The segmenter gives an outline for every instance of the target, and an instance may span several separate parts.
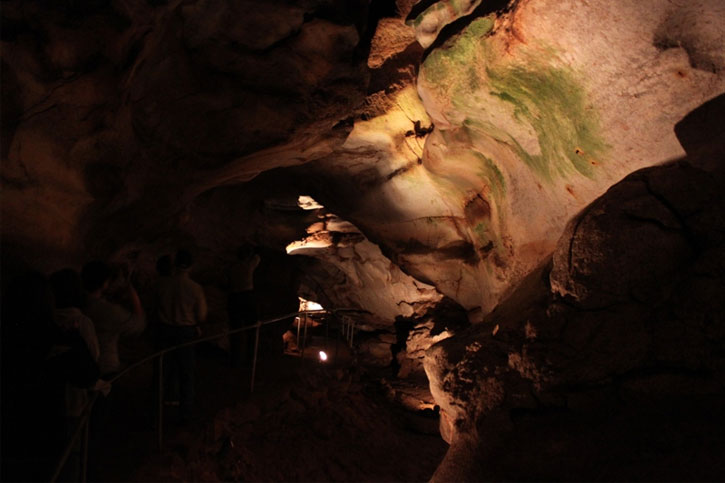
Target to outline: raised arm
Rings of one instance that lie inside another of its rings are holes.
[[[145,314],[138,295],[133,285],[129,281],[128,286],[128,299],[131,305],[131,315],[128,332],[133,333],[141,333],[145,328]]]
[[[197,317],[197,323],[202,323],[206,321],[208,310],[205,294],[203,289],[199,284],[198,288],[197,307],[196,306],[197,311],[196,315]]]

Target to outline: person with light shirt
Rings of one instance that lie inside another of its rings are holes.
[[[84,311],[94,324],[100,350],[98,362],[102,377],[107,380],[111,378],[121,370],[121,365],[118,346],[120,338],[141,333],[145,328],[145,314],[141,305],[138,295],[129,278],[124,279],[125,288],[130,309],[106,299],[106,292],[109,287],[112,273],[110,267],[103,261],[91,261],[84,266],[81,273],[84,287],[88,295]]]
[[[158,285],[158,304],[159,336],[162,347],[169,347],[192,341],[201,335],[200,324],[206,320],[208,308],[203,287],[190,278],[189,271],[193,263],[192,255],[187,250],[178,250],[174,260],[176,271],[172,277],[165,277]],[[180,406],[182,422],[191,419],[194,406],[195,388],[195,349],[193,345],[174,350],[164,357],[164,366],[166,402],[175,404],[178,390],[178,402]]]

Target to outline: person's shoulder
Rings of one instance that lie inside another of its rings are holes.
[[[189,278],[187,281],[188,285],[187,285],[194,294],[195,298],[205,297],[205,291],[203,286],[199,283]]]
[[[78,311],[78,319],[80,324],[88,324],[93,325],[92,319],[86,314],[79,310]]]
[[[174,276],[163,276],[154,281],[152,286],[152,290],[159,291],[167,290],[174,285]]]
[[[95,324],[101,324],[108,323],[113,324],[119,322],[123,322],[129,317],[130,313],[120,305],[102,298],[97,298],[88,304],[87,309],[87,314]]]
[[[190,281],[195,290],[199,291],[203,293],[204,290],[203,285],[195,281],[190,279]]]
[[[83,310],[84,314],[90,318],[95,321],[95,320],[103,310],[103,305],[101,299],[93,297],[89,297]]]

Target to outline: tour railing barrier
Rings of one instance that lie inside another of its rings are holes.
[[[260,327],[294,318],[297,325],[297,343],[300,348],[300,325],[304,326],[304,330],[300,352],[300,357],[304,359],[304,352],[306,344],[309,315],[330,315],[341,320],[341,332],[347,343],[352,347],[355,323],[353,318],[344,314],[349,313],[361,313],[359,309],[336,309],[334,310],[308,310],[291,313],[263,321],[259,321],[253,325],[228,330],[209,336],[197,338],[191,341],[162,349],[129,365],[107,382],[113,383],[138,367],[158,359],[157,416],[156,422],[157,436],[157,443],[159,450],[163,449],[164,418],[163,369],[163,359],[165,354],[180,348],[191,346],[250,330],[255,330],[255,340],[250,382],[250,393],[254,391],[255,381],[259,348]],[[87,479],[89,432],[91,414],[99,393],[94,392],[87,403],[80,417],[75,430],[69,440],[56,467],[50,482],[55,483],[60,476],[76,444],[81,440],[81,461],[80,482],[85,483]],[[326,340],[329,335],[329,323],[326,323]],[[300,319],[304,321],[301,325]]]

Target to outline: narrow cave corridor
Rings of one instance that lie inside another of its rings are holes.
[[[584,1],[569,0],[216,0],[6,0],[1,3],[1,122],[0,261],[2,292],[2,481],[720,481],[725,479],[725,140],[725,4],[720,0]]]

